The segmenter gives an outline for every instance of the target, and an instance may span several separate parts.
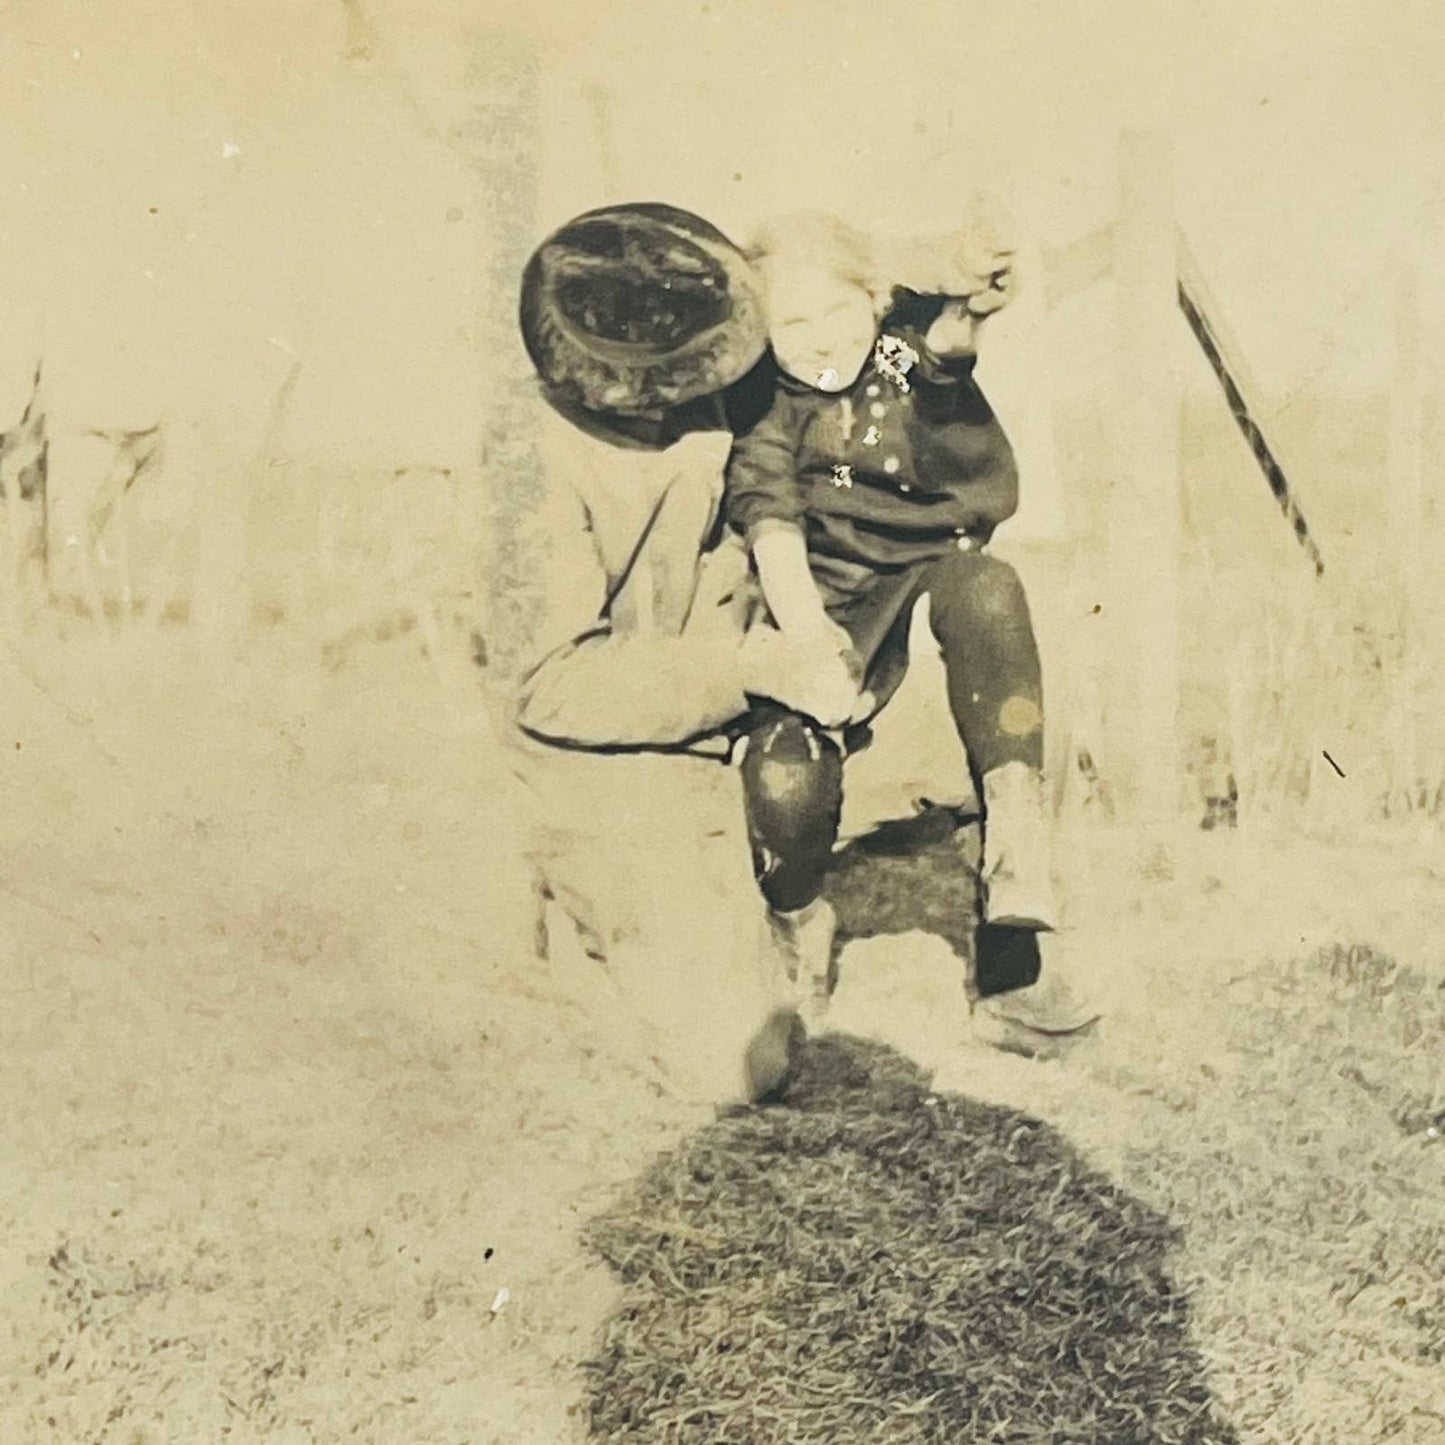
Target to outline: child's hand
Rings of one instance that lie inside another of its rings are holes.
[[[872,710],[872,696],[861,691],[861,664],[845,631],[829,621],[823,628],[784,632],[768,627],[754,629],[744,644],[745,686],[748,692],[767,698],[811,718],[826,728],[840,728],[863,718]]]
[[[821,636],[801,642],[796,696],[786,704],[810,717],[826,729],[845,727],[869,709],[860,691],[861,665],[849,639],[842,648],[837,647],[835,638]]]

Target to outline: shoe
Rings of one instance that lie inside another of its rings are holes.
[[[745,1107],[776,1101],[785,1091],[794,1074],[806,1035],[806,1028],[797,1010],[780,1008],[773,1012],[747,1046],[744,1061]]]
[[[1013,762],[984,774],[982,781],[984,811],[983,832],[983,861],[980,870],[982,918],[990,923],[1047,931],[1058,927],[1058,913],[1052,873],[1052,819],[1043,774],[1023,762]]]
[[[1071,984],[1060,959],[1062,939],[1056,934],[1004,924],[984,924],[977,932],[977,947],[980,972],[1029,978],[1033,981],[980,999],[974,1007],[975,1032],[996,1047],[1031,1057],[1055,1057],[1066,1045],[1093,1031],[1103,1015]]]
[[[820,898],[801,909],[791,912],[772,911],[769,916],[774,939],[790,980],[794,984],[799,1009],[810,1034],[821,1027],[836,981],[835,943],[837,927],[837,913],[826,899]]]

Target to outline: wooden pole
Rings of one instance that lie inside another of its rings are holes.
[[[484,28],[472,38],[471,105],[459,134],[477,183],[477,208],[483,258],[482,303],[476,318],[484,408],[480,453],[485,497],[487,645],[497,673],[513,677],[527,659],[536,622],[543,609],[529,545],[528,518],[541,508],[544,483],[535,440],[535,404],[530,367],[520,337],[518,306],[522,269],[540,240],[538,213],[541,161],[541,70],[535,47],[524,38]]]
[[[1117,669],[1109,720],[1110,742],[1124,807],[1137,821],[1171,820],[1179,811],[1182,775],[1179,731],[1181,503],[1179,472],[1180,401],[1172,342],[1178,326],[1176,244],[1171,150],[1167,139],[1154,133],[1129,131],[1121,137],[1118,218],[1114,229],[1117,351],[1115,472],[1107,503],[1116,653],[1110,664]]]
[[[224,420],[191,418],[174,428],[185,481],[194,487],[198,519],[197,571],[192,597],[191,622],[206,656],[223,670],[236,656],[251,629],[255,596],[250,574],[251,520],[257,479],[264,477],[276,452],[302,365],[295,361],[272,393],[266,411],[257,416],[250,406],[233,410]],[[233,376],[251,359],[243,347],[230,351]],[[257,421],[262,423],[258,440],[251,426]],[[234,427],[232,437],[221,434]]]
[[[1218,381],[1228,408],[1295,537],[1319,577],[1324,574],[1324,561],[1301,508],[1299,497],[1283,469],[1275,447],[1262,428],[1265,393],[1251,373],[1242,347],[1226,327],[1224,308],[1212,292],[1199,263],[1182,232],[1177,237],[1178,299],[1181,311]]]
[[[1427,521],[1424,500],[1423,446],[1426,402],[1421,350],[1419,276],[1414,260],[1402,257],[1396,264],[1393,290],[1394,356],[1389,399],[1387,463],[1387,486],[1390,565],[1398,581],[1402,654],[1400,675],[1396,681],[1394,775],[1390,780],[1392,807],[1399,795],[1409,796],[1420,781],[1417,682],[1420,670],[1419,649],[1423,640],[1421,594],[1426,582],[1424,547]]]

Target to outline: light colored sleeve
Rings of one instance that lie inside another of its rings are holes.
[[[727,439],[706,435],[685,438],[662,454],[616,450],[594,458],[582,481],[588,495],[577,502],[587,520],[597,566],[604,576],[603,599],[583,625],[544,656],[524,678],[517,697],[517,720],[527,734],[558,745],[593,749],[674,746],[723,725],[747,706],[741,683],[740,635],[724,630],[684,635],[696,592],[701,550],[716,521]]]

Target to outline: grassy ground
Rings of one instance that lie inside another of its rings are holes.
[[[262,653],[212,686],[170,641],[126,660],[110,645],[73,642],[7,674],[1,890],[0,1230],[0,1439],[21,1441],[540,1442],[585,1438],[588,1401],[579,1369],[622,1299],[618,1282],[580,1243],[582,1232],[658,1155],[710,1124],[711,1112],[672,1100],[568,985],[533,961],[527,877],[508,862],[513,825],[481,729],[449,719],[413,638],[404,636],[331,671]],[[934,1088],[1029,1112],[1183,1232],[1168,1265],[1187,1300],[1208,1386],[1242,1442],[1427,1442],[1444,1433],[1445,1232],[1444,966],[1432,934],[1445,884],[1420,838],[1397,832],[1337,845],[1207,835],[1138,839],[1095,828],[1073,839],[1075,949],[1112,1003],[1108,1033],[1085,1055],[1047,1066],[990,1054],[967,1037],[955,955],[941,938],[918,931],[859,940],[847,949],[834,1024],[903,1049],[935,1073]],[[946,915],[948,880],[940,871],[921,900],[916,875],[900,927]]]

